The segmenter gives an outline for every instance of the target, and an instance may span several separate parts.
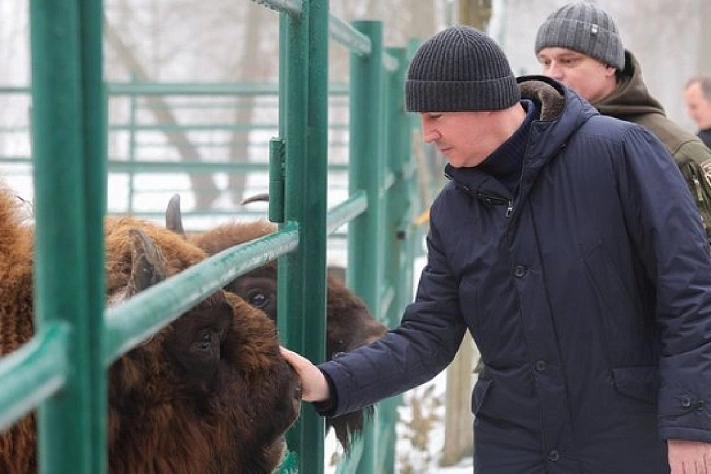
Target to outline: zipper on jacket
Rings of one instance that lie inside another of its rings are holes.
[[[505,214],[506,218],[510,217],[513,211],[513,199],[509,199],[505,198],[495,195],[488,194],[481,191],[477,193],[477,199],[481,201],[485,204],[489,206],[507,206]]]

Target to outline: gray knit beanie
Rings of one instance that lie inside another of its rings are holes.
[[[501,110],[512,106],[520,100],[520,91],[507,59],[500,47],[489,37],[474,28],[467,26],[454,26],[441,31],[425,42],[416,50],[409,67],[405,89],[407,110],[413,112],[440,112]]]
[[[625,66],[625,52],[617,28],[610,15],[592,3],[584,2],[578,2],[565,5],[552,13],[541,26],[538,31],[535,46],[535,54],[539,53],[541,49],[548,47],[561,47],[573,50],[594,58],[619,70],[623,70]]]

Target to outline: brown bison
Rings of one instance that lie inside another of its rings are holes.
[[[326,358],[331,359],[340,353],[349,351],[382,337],[388,328],[374,319],[362,300],[347,288],[342,279],[333,275],[334,271],[330,269],[327,280]],[[262,310],[276,322],[277,316],[277,265],[274,261],[237,278],[224,287],[228,291],[237,295],[252,305]],[[187,236],[188,240],[211,255],[236,245],[248,242],[274,232],[278,229],[274,224],[263,221],[253,222],[234,222],[221,225],[205,233]],[[328,424],[333,427],[339,441],[344,448],[348,449],[352,436],[362,430],[364,412],[356,412],[327,420]],[[180,209],[179,195],[175,195],[169,202],[166,212],[166,227],[185,236]]]
[[[109,473],[114,474],[266,474],[272,472],[284,454],[284,433],[298,416],[300,404],[299,379],[281,356],[274,323],[261,312],[230,293],[220,290],[113,363],[108,372],[108,441]],[[204,259],[206,253],[171,232],[137,219],[108,219],[105,227],[108,304],[114,305]],[[13,351],[32,337],[32,229],[23,226],[12,195],[0,187],[0,356]],[[0,472],[4,474],[27,474],[37,472],[35,422],[32,414],[0,434]]]

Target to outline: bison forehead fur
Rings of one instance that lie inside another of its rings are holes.
[[[109,466],[111,474],[130,472],[152,474],[210,474],[269,473],[274,469],[284,451],[283,434],[298,415],[300,400],[297,376],[280,355],[275,326],[263,313],[231,294],[218,291],[145,342],[118,359],[109,370]],[[13,351],[32,336],[32,229],[23,226],[11,195],[0,187],[0,315],[0,356]],[[107,296],[110,301],[119,301],[116,295],[126,294],[132,271],[131,229],[138,229],[159,249],[154,258],[162,259],[160,271],[169,276],[205,259],[205,252],[166,230],[134,219],[108,219],[105,227],[106,239]],[[4,474],[36,473],[36,439],[34,417],[30,415],[0,434],[0,471]]]
[[[363,301],[347,288],[341,279],[329,274],[327,280],[327,333],[326,342],[327,358],[331,359],[340,352],[349,351],[380,338],[386,331],[386,327],[373,318]],[[275,261],[239,277],[227,285],[225,289],[236,294],[248,302],[263,310],[273,319],[277,319],[277,266]],[[272,224],[262,221],[255,222],[239,222],[224,224],[202,234],[191,236],[190,240],[209,254],[214,254],[233,246],[247,242],[274,232],[278,229]],[[354,434],[362,430],[363,418],[363,411],[327,420],[328,425],[333,426],[340,443],[347,449]]]

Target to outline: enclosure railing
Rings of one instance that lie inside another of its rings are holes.
[[[394,324],[411,290],[412,234],[409,223],[416,213],[412,192],[414,167],[409,164],[408,125],[402,102],[404,50],[383,48],[380,22],[357,22],[351,27],[329,14],[327,0],[259,1],[280,12],[280,136],[272,141],[270,161],[270,219],[281,223],[276,233],[215,256],[105,311],[103,222],[106,206],[106,91],[102,76],[102,3],[98,0],[35,0],[31,3],[32,117],[36,218],[35,308],[37,333],[30,342],[0,361],[0,430],[38,407],[39,463],[41,473],[106,473],[107,369],[112,362],[237,276],[279,257],[279,326],[282,343],[317,362],[325,358],[325,243],[327,234],[349,222],[349,281],[373,313]],[[333,36],[351,49],[350,198],[328,212],[326,204],[327,166],[327,55],[329,27]],[[394,409],[391,403],[383,404],[346,461],[339,465],[339,472],[393,473]],[[324,471],[324,422],[308,404],[288,436],[290,464],[283,470],[318,474]]]

